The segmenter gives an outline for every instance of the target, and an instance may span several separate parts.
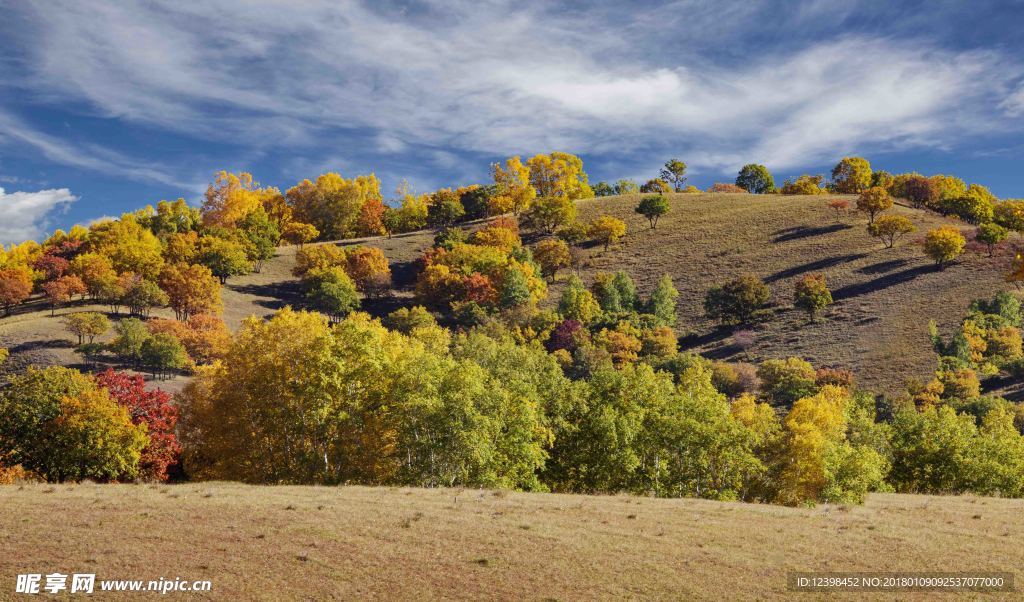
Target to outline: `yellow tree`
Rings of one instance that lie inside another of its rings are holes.
[[[528,208],[536,197],[538,193],[531,184],[531,170],[523,164],[519,155],[506,160],[504,167],[500,163],[493,164],[493,176],[497,189],[496,194],[490,199],[492,213],[500,214],[510,212],[517,215]]]
[[[593,221],[588,228],[588,234],[599,242],[604,245],[604,250],[607,251],[610,245],[614,243],[626,234],[626,225],[623,221],[608,215],[602,215]]]
[[[201,210],[203,223],[208,227],[217,226],[229,228],[233,226],[247,214],[261,205],[263,196],[251,174],[244,172],[237,175],[226,171],[220,171],[215,176],[214,182],[209,185],[205,195],[205,200]]]
[[[529,179],[538,196],[543,197],[562,197],[570,199],[591,198],[594,194],[588,183],[588,177],[583,168],[582,160],[578,157],[568,153],[554,152],[549,155],[539,154],[528,159]]]
[[[168,297],[168,303],[179,320],[187,320],[190,316],[202,313],[219,314],[222,310],[220,285],[208,267],[200,265],[174,264],[165,266],[160,275],[159,284]]]

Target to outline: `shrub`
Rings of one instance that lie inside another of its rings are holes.
[[[608,215],[602,215],[593,221],[588,227],[588,235],[604,245],[604,250],[607,251],[610,245],[616,242],[626,234],[626,225],[623,221]]]
[[[944,269],[945,265],[960,255],[965,247],[966,241],[958,228],[951,226],[944,226],[932,230],[927,233],[924,244],[925,253],[934,260],[939,269]]]
[[[708,193],[748,193],[748,190],[745,189],[738,185],[730,183],[713,183],[707,190]]]
[[[794,305],[808,313],[809,317],[812,321],[818,312],[834,302],[830,291],[827,286],[825,274],[818,274],[807,274],[800,279],[795,286],[794,295]]]
[[[45,369],[31,368],[25,373],[12,379],[0,398],[0,456],[52,482],[90,478],[103,481],[134,478],[137,474],[140,456],[148,441],[145,427],[132,424],[129,413],[91,379],[75,370],[59,367],[50,367]]]
[[[809,175],[803,175],[794,180],[786,179],[780,192],[784,195],[816,195],[825,194],[826,190],[822,186],[824,178],[820,175],[813,176]]]
[[[745,275],[721,285],[712,287],[705,296],[704,307],[708,317],[719,320],[722,324],[733,325],[749,322],[756,312],[766,307],[770,298],[771,292],[767,285],[754,275]]]

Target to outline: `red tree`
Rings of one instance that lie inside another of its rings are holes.
[[[50,281],[64,276],[68,269],[69,263],[67,259],[53,254],[44,254],[35,261],[34,265],[35,269],[44,272],[46,281]]]
[[[139,465],[141,477],[162,481],[168,479],[168,468],[178,463],[181,447],[174,433],[178,417],[178,408],[171,403],[171,395],[159,389],[146,390],[143,378],[108,369],[107,371],[96,376],[98,384],[108,390],[112,397],[128,410],[134,424],[146,424],[150,442],[142,452]]]

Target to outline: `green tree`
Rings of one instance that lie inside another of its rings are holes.
[[[79,312],[68,315],[64,319],[64,324],[68,331],[77,336],[77,340],[78,345],[82,345],[87,338],[89,343],[93,343],[96,337],[102,335],[110,329],[110,322],[107,317],[99,313],[93,312]]]
[[[660,195],[648,196],[642,198],[639,204],[635,209],[635,212],[645,217],[649,220],[652,229],[656,229],[657,223],[660,217],[668,212],[670,208],[667,198],[659,194]]]
[[[340,266],[312,270],[306,279],[309,290],[307,296],[312,302],[315,308],[321,311],[335,321],[339,320],[359,308],[360,302],[355,283]]]
[[[989,257],[993,257],[995,247],[1007,239],[1009,235],[1009,231],[1004,227],[992,222],[987,222],[979,225],[975,235],[975,240],[986,245],[988,249]]]
[[[115,337],[110,346],[112,352],[125,361],[129,362],[133,365],[138,365],[142,358],[142,347],[151,335],[144,322],[136,318],[126,318],[114,324]]]
[[[681,192],[685,186],[687,165],[683,161],[673,158],[665,163],[660,172],[660,179],[670,184],[675,192]]]
[[[436,227],[448,227],[462,219],[466,213],[458,193],[450,189],[440,189],[431,196],[431,201],[428,206],[427,219],[428,226]]]
[[[605,181],[599,181],[593,188],[594,193],[595,197],[614,196],[616,192],[614,188]]]
[[[211,236],[201,238],[199,252],[197,258],[198,263],[207,267],[220,280],[221,284],[225,284],[228,278],[248,273],[250,265],[250,260],[243,246],[235,242]]]
[[[655,289],[652,293],[647,306],[647,312],[655,317],[658,325],[667,326],[671,326],[675,325],[677,317],[676,312],[676,302],[679,296],[678,292],[674,286],[672,279],[667,273],[659,280]]]
[[[142,365],[149,369],[155,378],[163,378],[171,372],[186,367],[188,360],[188,356],[182,343],[175,337],[169,334],[159,332],[144,340],[140,350],[140,358]]]
[[[249,243],[247,246],[248,252],[247,256],[252,263],[253,272],[260,273],[264,262],[275,257],[276,247],[282,236],[280,229],[270,218],[266,211],[261,206],[247,214],[238,224]]]
[[[619,179],[615,186],[615,193],[618,195],[637,194],[639,191],[639,185],[633,179]]]
[[[710,318],[719,320],[723,325],[734,325],[749,322],[758,311],[766,307],[771,296],[771,292],[767,285],[754,275],[745,275],[721,285],[713,286],[706,294],[704,304],[705,312]]]
[[[764,165],[756,164],[747,164],[740,170],[736,179],[736,185],[754,194],[763,194],[775,192],[775,183],[772,175]]]
[[[558,311],[564,318],[578,321],[583,324],[588,324],[595,320],[601,313],[601,308],[591,292],[587,290],[580,278],[574,274],[569,277],[561,296],[558,307]]]
[[[612,274],[606,273],[597,273],[592,289],[595,297],[603,311],[613,313],[634,312],[637,306],[638,296],[635,284],[630,276],[624,271],[620,270]]]

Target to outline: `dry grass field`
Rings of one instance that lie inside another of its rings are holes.
[[[908,377],[930,378],[936,364],[928,336],[928,321],[933,318],[947,334],[959,324],[971,300],[1013,287],[1002,280],[1012,253],[1008,244],[992,260],[980,251],[969,251],[943,271],[936,270],[920,248],[925,231],[944,224],[960,225],[970,241],[974,228],[929,212],[898,206],[892,210],[910,218],[919,229],[888,249],[866,233],[866,218],[854,213],[838,221],[827,203],[835,196],[793,197],[722,194],[671,195],[671,210],[652,231],[646,219],[633,212],[639,197],[609,197],[580,202],[579,218],[585,222],[605,212],[625,221],[629,231],[622,244],[606,252],[596,246],[582,253],[581,271],[587,283],[595,272],[623,269],[632,275],[642,293],[649,293],[663,274],[671,274],[680,293],[678,330],[685,345],[720,359],[756,361],[793,355],[803,357],[815,365],[853,369],[861,386],[889,394],[902,387]],[[770,322],[757,326],[754,345],[744,352],[732,344],[729,330],[719,329],[704,317],[702,304],[707,288],[744,273],[752,273],[764,279],[772,289],[776,314]],[[793,285],[803,274],[824,272],[836,303],[811,325],[804,313],[792,308]]]
[[[670,195],[671,209],[654,231],[634,210],[639,196],[604,197],[579,202],[579,218],[586,222],[605,212],[627,221],[628,235],[606,253],[599,245],[580,250],[577,271],[589,285],[597,272],[624,269],[633,276],[643,294],[649,293],[663,273],[671,274],[680,293],[678,330],[684,347],[720,359],[753,362],[792,355],[804,357],[816,365],[853,369],[861,386],[886,394],[898,391],[909,377],[928,379],[936,365],[928,337],[928,321],[933,318],[947,334],[961,320],[971,300],[1010,288],[1002,279],[1013,249],[1005,243],[993,259],[980,250],[969,250],[944,272],[935,269],[919,247],[925,231],[943,224],[959,224],[970,238],[973,228],[928,212],[897,206],[894,210],[913,220],[919,229],[888,250],[865,232],[865,218],[854,213],[838,221],[826,204],[832,197],[787,197],[726,194]],[[60,315],[86,309],[105,311],[105,307],[78,305],[60,308],[54,318],[39,299],[0,321],[0,346],[10,347],[13,356],[4,369],[19,370],[31,363],[76,365],[82,363],[61,323]],[[776,312],[771,321],[755,326],[754,344],[744,351],[733,344],[730,329],[720,329],[703,315],[702,300],[709,287],[746,272],[757,274],[771,286]],[[266,316],[287,304],[302,307],[303,295],[291,272],[295,247],[283,247],[261,272],[231,279],[223,292],[226,320],[233,329],[248,315]],[[434,243],[432,230],[395,236],[348,241],[344,244],[368,244],[382,248],[392,264],[395,288],[392,297],[367,301],[363,307],[378,317],[412,300],[416,259]],[[809,272],[825,272],[836,302],[814,324],[791,306],[792,287],[798,278]],[[1010,383],[1001,391],[1014,399],[1024,399],[1024,383]],[[555,305],[567,275],[562,274],[550,290],[548,304]],[[184,384],[185,377],[177,377],[159,385],[174,392]]]
[[[176,485],[35,485],[0,487],[0,599],[13,599],[15,574],[55,571],[96,573],[98,579],[210,579],[209,600],[457,599],[548,600],[632,599],[749,600],[785,597],[788,571],[1016,571],[1024,562],[1023,500],[873,494],[865,505],[852,507],[826,505],[811,509],[691,500],[514,493],[472,490],[341,487],[261,487],[216,482]],[[936,593],[902,593],[898,599],[936,599]],[[859,594],[848,599],[882,599],[882,595]],[[824,599],[824,595],[801,593],[799,599]]]

